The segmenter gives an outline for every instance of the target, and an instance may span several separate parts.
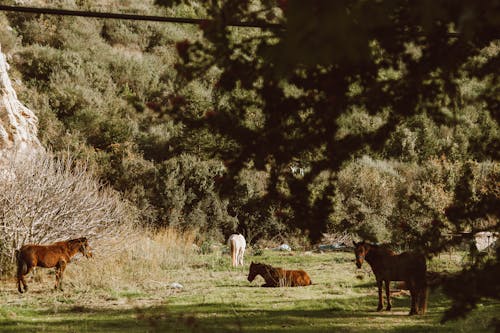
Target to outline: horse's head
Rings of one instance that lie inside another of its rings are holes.
[[[247,278],[249,282],[252,282],[259,273],[260,275],[260,271],[262,264],[251,262],[251,265],[250,265],[248,278]]]
[[[91,248],[89,245],[88,240],[86,237],[82,237],[77,240],[79,242],[79,246],[78,251],[84,256],[87,258],[91,258],[92,256]]]
[[[353,241],[354,246],[354,250],[356,257],[356,266],[360,269],[370,248],[370,245],[364,241],[357,243]]]

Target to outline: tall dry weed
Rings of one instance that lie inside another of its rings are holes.
[[[111,240],[107,239],[98,240],[90,245],[94,248],[94,255],[92,259],[78,258],[78,264],[73,267],[68,267],[66,279],[71,281],[72,286],[83,291],[100,290],[131,290],[140,291],[169,289],[171,284],[178,281],[180,271],[188,272],[193,264],[200,260],[194,245],[196,233],[189,231],[181,232],[171,226],[156,232],[148,231],[141,229],[137,229],[120,239]]]

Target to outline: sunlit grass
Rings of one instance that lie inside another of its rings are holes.
[[[174,235],[171,230],[150,238],[152,244],[137,244],[133,241],[123,249],[126,259],[97,257],[89,261],[79,260],[69,265],[64,292],[52,292],[54,274],[47,274],[48,270],[39,269],[40,281],[30,281],[30,291],[23,295],[18,294],[13,280],[0,282],[0,332],[236,332],[356,332],[360,331],[381,332],[482,332],[492,330],[488,325],[492,319],[500,310],[500,303],[485,299],[467,319],[440,325],[440,318],[450,302],[438,291],[431,293],[428,313],[423,316],[408,316],[409,296],[393,297],[393,311],[376,313],[377,299],[374,277],[369,269],[356,270],[351,253],[318,253],[304,252],[288,253],[265,250],[261,256],[246,256],[246,267],[231,269],[229,256],[221,251],[203,255],[196,253],[191,245],[194,235]],[[264,281],[259,276],[252,284],[246,280],[250,261],[263,262],[289,269],[305,269],[312,278],[313,285],[307,287],[285,288],[260,288]],[[457,269],[461,259],[460,254],[438,258],[429,265],[434,268]],[[93,282],[107,266],[110,272],[104,274],[109,281],[105,283]],[[185,288],[177,289],[169,287],[172,282],[179,282]],[[149,255],[140,256],[136,251],[149,250]]]

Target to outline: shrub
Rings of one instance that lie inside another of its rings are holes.
[[[0,48],[1,52],[6,53],[8,53],[16,46],[17,42],[17,38],[16,34],[13,29],[9,24],[9,23],[4,14],[0,14]]]
[[[57,159],[53,159],[51,155],[41,153],[22,159],[14,159],[3,171],[0,178],[0,215],[3,219],[0,228],[0,262],[3,266],[13,256],[14,250],[26,243],[47,243],[60,240],[85,236],[91,239],[114,238],[126,230],[125,226],[134,221],[136,213],[132,207],[121,199],[118,193],[100,184],[87,169],[85,163],[78,163],[69,157]]]
[[[426,161],[423,165],[409,164],[401,164],[398,169],[404,181],[398,183],[395,193],[397,200],[396,206],[390,218],[390,226],[392,233],[391,240],[398,244],[412,245],[413,248],[420,244],[415,244],[423,233],[430,228],[433,222],[442,217],[447,207],[452,203],[454,196],[454,190],[461,167],[461,162],[450,162],[444,158],[440,159],[433,159]],[[451,232],[449,224],[442,231]]]
[[[197,229],[201,232],[207,232],[213,239],[222,239],[221,232],[235,229],[236,220],[227,213],[227,201],[221,199],[216,191],[215,178],[221,177],[225,173],[225,169],[222,163],[216,160],[210,160],[204,161],[193,155],[184,154],[163,162],[159,168],[158,185],[159,192],[155,202],[163,211],[163,224],[178,227],[182,230],[189,229]]]
[[[375,241],[386,240],[390,238],[389,220],[397,203],[395,191],[401,178],[393,163],[374,160],[368,157],[364,157],[349,164],[339,172],[337,186],[336,207],[330,231],[343,232],[345,228],[357,233],[363,238]]]
[[[391,157],[395,157],[407,162],[417,162],[424,161],[434,156],[439,156],[443,151],[443,144],[441,141],[441,135],[439,135],[439,130],[437,126],[427,115],[423,114],[411,118],[405,123],[397,127],[391,136],[389,141],[386,146],[386,154]]]

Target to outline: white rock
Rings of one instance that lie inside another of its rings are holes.
[[[282,251],[291,251],[291,247],[287,244],[281,244],[279,247],[275,248],[275,250]]]
[[[176,289],[180,289],[184,288],[182,284],[175,282],[171,284],[170,283],[170,287]]]
[[[5,163],[14,156],[18,158],[43,149],[37,137],[37,128],[38,120],[34,113],[20,102],[14,89],[8,73],[9,67],[5,56],[2,52],[0,47],[0,164]]]

